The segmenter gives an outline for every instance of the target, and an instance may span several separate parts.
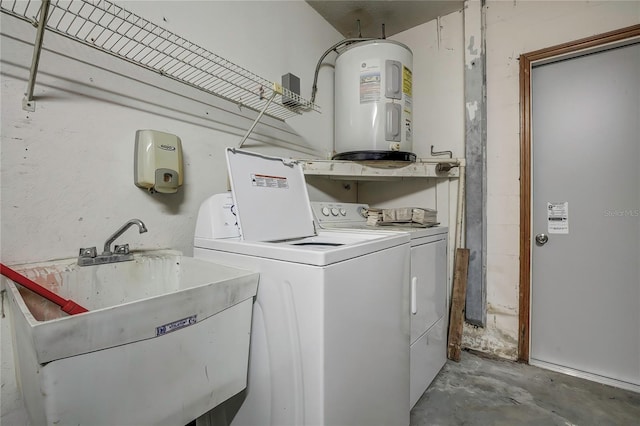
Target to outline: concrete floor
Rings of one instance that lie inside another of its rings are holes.
[[[603,425],[640,425],[640,394],[549,371],[531,366],[503,360],[489,359],[470,352],[463,352],[460,364],[449,360],[411,412],[411,426],[471,426],[480,425],[503,426],[543,426],[560,425],[564,426]]]

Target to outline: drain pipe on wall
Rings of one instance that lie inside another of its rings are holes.
[[[458,188],[456,212],[455,239],[455,249],[464,248],[464,218],[465,210],[464,212],[465,202],[465,183],[466,164],[465,159],[459,159],[458,162],[459,171]]]
[[[464,326],[466,307],[466,293],[469,263],[470,250],[464,247],[464,234],[465,198],[465,178],[466,168],[465,160],[460,160],[459,167],[458,196],[457,202],[455,236],[455,243],[453,276],[448,338],[447,343],[447,357],[452,360],[457,362],[461,360],[462,340],[462,335]]]

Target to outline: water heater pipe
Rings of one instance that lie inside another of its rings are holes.
[[[465,159],[458,159],[459,174],[458,183],[458,194],[456,214],[455,239],[455,248],[464,248],[463,226],[464,222],[465,198],[465,176],[466,172],[465,167],[466,164]]]
[[[376,40],[375,38],[349,38],[341,41],[335,44],[325,51],[318,61],[316,66],[312,88],[311,98],[310,102],[313,104],[315,102],[315,98],[317,91],[317,83],[319,72],[321,66],[323,61],[327,55],[333,51],[337,51],[336,49],[346,44],[361,42],[367,41]]]

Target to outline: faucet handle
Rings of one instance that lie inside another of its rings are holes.
[[[79,257],[82,258],[95,258],[97,255],[97,251],[96,247],[91,247],[89,248],[80,248],[79,253]]]
[[[130,250],[129,249],[129,244],[125,244],[121,245],[115,245],[114,250],[114,254],[129,254]]]

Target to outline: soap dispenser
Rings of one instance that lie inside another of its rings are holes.
[[[175,193],[183,183],[183,170],[182,147],[180,138],[172,134],[151,130],[137,130],[135,144],[134,177],[136,186],[147,189],[151,192],[168,193]]]

